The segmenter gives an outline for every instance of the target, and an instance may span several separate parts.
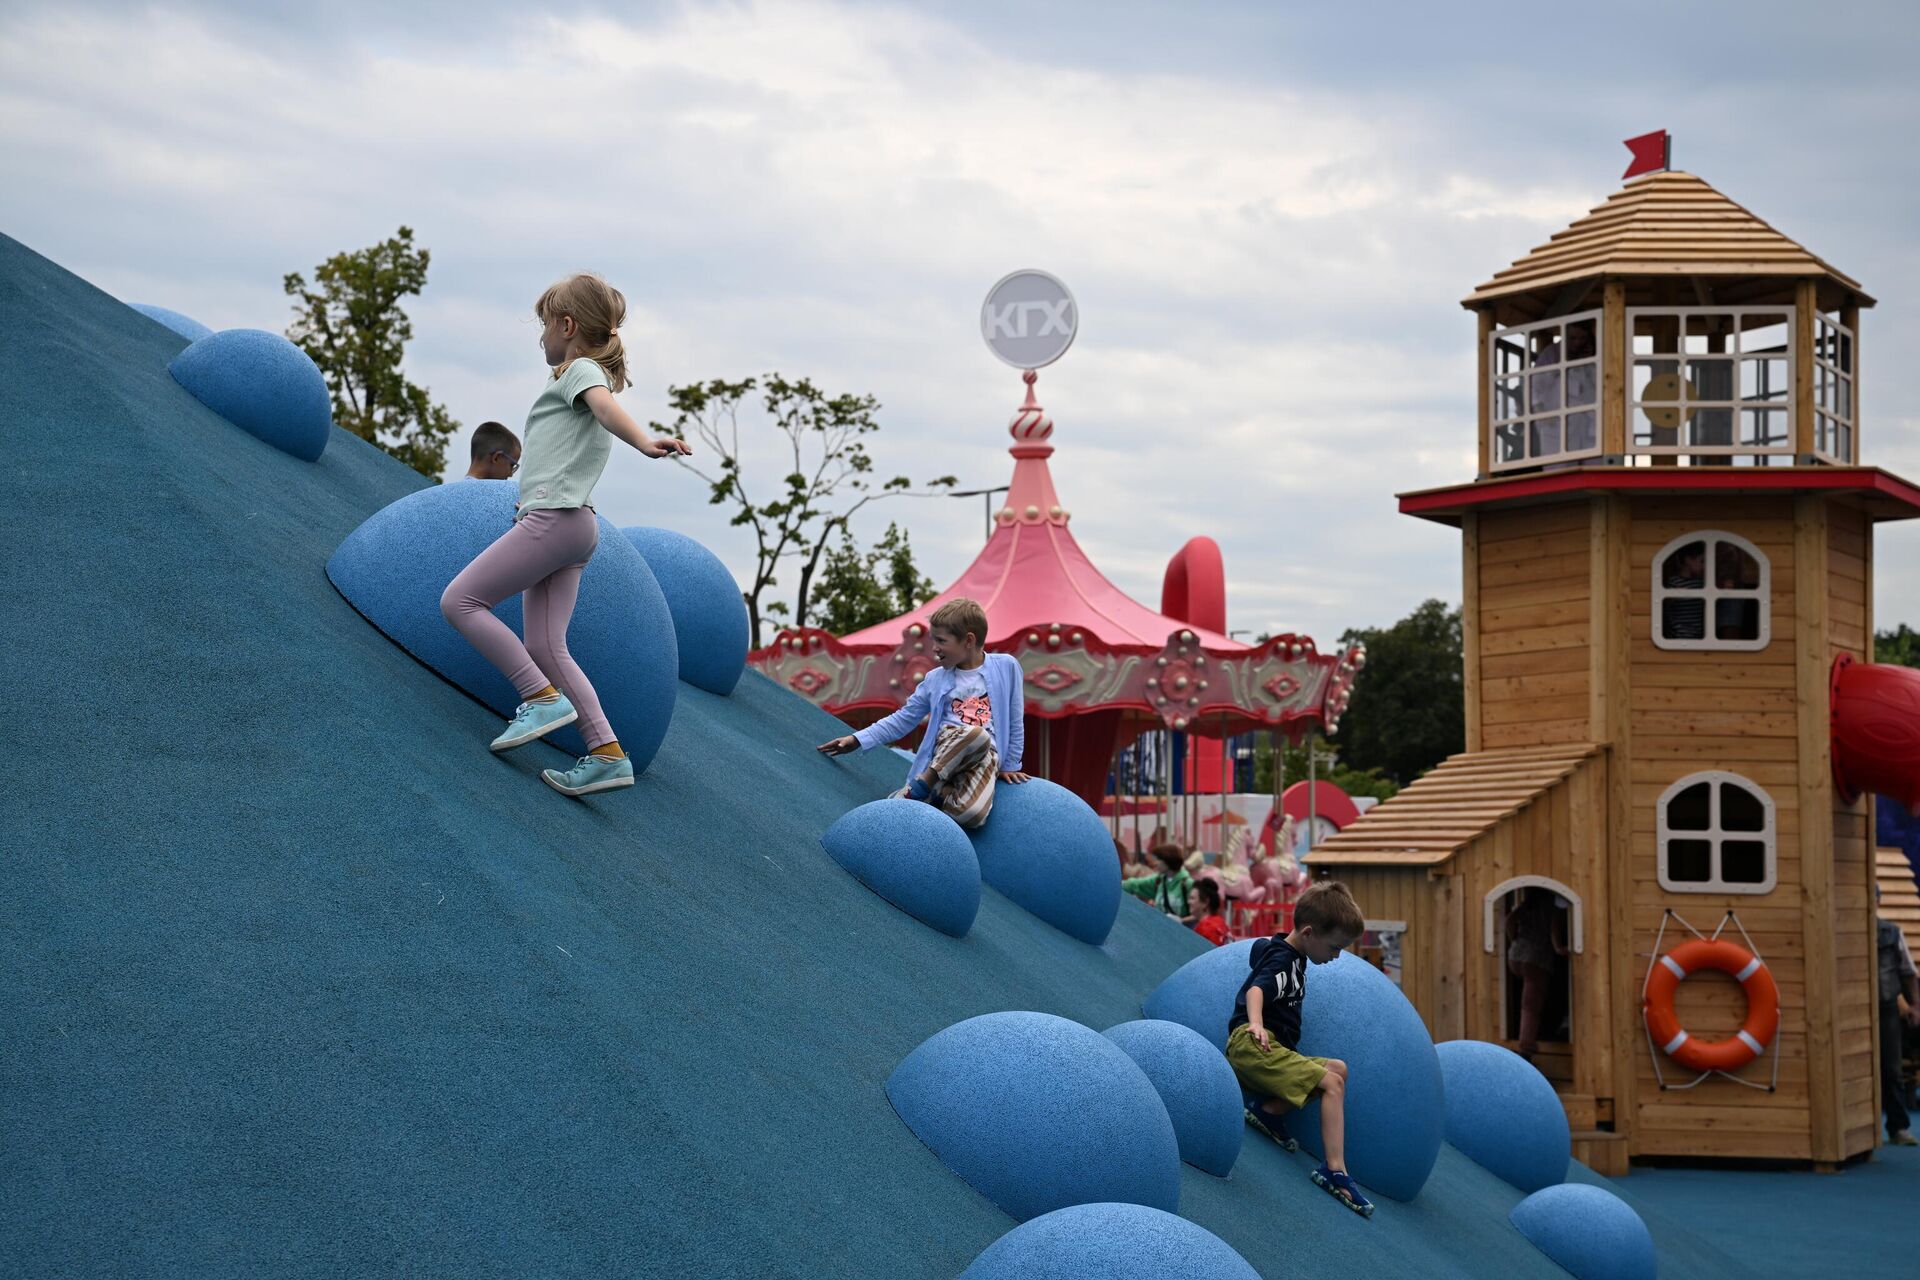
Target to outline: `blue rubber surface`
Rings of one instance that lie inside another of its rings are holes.
[[[168,368],[177,382],[204,404],[245,432],[307,462],[317,461],[326,447],[332,430],[330,395],[319,369],[306,354],[281,335],[258,329],[234,329],[217,332],[197,340],[176,356]]]
[[[1461,1039],[1436,1045],[1445,1091],[1446,1141],[1525,1193],[1564,1182],[1571,1157],[1571,1137],[1566,1113],[1551,1083],[1530,1063],[1502,1045]]]
[[[996,785],[990,821],[968,833],[976,848],[983,880],[1045,921],[1081,941],[1096,946],[1108,939],[1122,897],[1110,834],[1098,815],[1077,795],[1050,781],[1037,778],[1025,783]]]
[[[211,335],[214,331],[196,319],[174,310],[152,304],[132,303],[132,309],[172,330],[190,343]]]
[[[1168,1280],[1262,1280],[1245,1259],[1212,1234],[1170,1213],[1134,1204],[1092,1204],[1059,1210],[1023,1223],[987,1249],[962,1274],[961,1280]]]
[[[1190,1028],[1172,1022],[1144,1019],[1118,1024],[1102,1033],[1132,1058],[1156,1089],[1174,1126],[1182,1160],[1217,1177],[1227,1177],[1240,1152],[1247,1129],[1241,1090],[1234,1072],[1220,1052]]]
[[[682,680],[722,696],[731,693],[743,674],[750,641],[750,619],[738,585],[719,558],[697,541],[677,531],[647,526],[629,526],[621,531],[645,559],[661,589],[670,612],[678,644],[679,675]]]
[[[1032,1011],[1007,1011],[964,1020],[939,1032],[914,1050],[888,1078],[885,1093],[902,1120],[943,1163],[992,1202],[1020,1221],[1077,1204],[1124,1202],[1175,1212],[1179,1205],[1181,1161],[1173,1126],[1152,1082],[1113,1041],[1069,1019]]]
[[[1547,1187],[1528,1196],[1510,1213],[1511,1221],[1522,1234],[1578,1280],[1654,1280],[1657,1267],[1652,1237],[1637,1213],[1610,1190],[1577,1183]]]
[[[498,719],[368,626],[325,580],[324,561],[367,516],[426,483],[398,462],[338,428],[312,465],[232,429],[166,374],[185,340],[0,235],[0,425],[17,482],[0,512],[0,608],[35,680],[0,682],[0,714],[59,708],[51,727],[0,752],[0,926],[6,966],[0,999],[0,1274],[29,1276],[702,1275],[952,1279],[1015,1224],[941,1164],[892,1112],[882,1084],[906,1053],[950,1023],[998,1009],[1038,1009],[1102,1027],[1136,1016],[1143,996],[1206,944],[1141,902],[1123,901],[1103,946],[1079,943],[989,889],[966,939],[930,931],[838,870],[817,842],[839,815],[899,785],[901,761],[883,752],[828,761],[813,751],[839,724],[752,673],[728,699],[683,686],[663,749],[633,789],[590,805],[555,797],[536,776],[565,756],[540,744],[498,759],[483,748]],[[1180,1209],[1274,1280],[1323,1257],[1362,1277],[1562,1277],[1505,1219],[1520,1194],[1448,1147],[1418,1199],[1360,1220],[1306,1180],[1313,1159],[1249,1139],[1228,1180],[1183,1167]],[[1779,1257],[1845,1259],[1872,1275],[1899,1275],[1920,1171],[1904,1152],[1837,1176],[1637,1173],[1612,1185],[1642,1208],[1667,1278],[1763,1273],[1693,1231],[1732,1232],[1757,1212]]]
[[[467,480],[419,489],[383,507],[352,532],[326,561],[326,576],[360,615],[425,665],[507,719],[521,700],[513,685],[443,616],[441,598],[449,583],[477,556],[511,528],[517,487],[512,481]],[[599,541],[581,575],[577,601],[567,629],[567,648],[594,688],[610,726],[638,772],[646,769],[667,733],[680,687],[674,626],[664,597],[643,557],[608,520],[598,518]],[[518,634],[524,635],[523,597],[515,594],[492,611]],[[577,756],[588,748],[577,722],[548,736],[558,748]]]
[[[837,820],[822,837],[822,847],[838,864],[892,904],[930,926],[956,938],[965,936],[977,915],[982,894],[978,860],[968,839],[951,817],[934,806],[909,800],[887,798],[859,806]]]

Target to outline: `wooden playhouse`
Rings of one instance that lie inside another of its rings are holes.
[[[1877,869],[1864,788],[1914,801],[1915,757],[1901,754],[1920,726],[1920,684],[1871,666],[1873,525],[1920,515],[1920,488],[1860,462],[1860,285],[1692,175],[1665,171],[1637,180],[1464,299],[1479,321],[1479,465],[1474,481],[1400,496],[1401,511],[1462,530],[1466,748],[1311,853],[1313,874],[1347,881],[1378,936],[1398,934],[1401,984],[1438,1041],[1464,1037],[1516,1044],[1516,989],[1505,962],[1507,912],[1528,885],[1550,890],[1565,945],[1536,1062],[1562,1094],[1582,1160],[1616,1173],[1638,1154],[1786,1158],[1828,1167],[1874,1147],[1877,1131],[1872,887]],[[1772,993],[1713,969],[1693,973],[1670,995],[1681,1036],[1642,1009],[1649,978],[1694,932],[1721,937],[1762,962]],[[1717,1041],[1721,1070],[1696,1071],[1686,1060]],[[1885,722],[1844,742],[1837,719]]]

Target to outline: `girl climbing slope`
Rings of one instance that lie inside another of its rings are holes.
[[[541,345],[552,374],[527,416],[516,514],[511,528],[472,561],[446,588],[440,603],[446,619],[513,683],[524,702],[490,749],[503,753],[578,720],[590,753],[569,770],[544,769],[542,779],[564,795],[577,796],[633,785],[633,769],[604,715],[593,687],[567,651],[566,634],[584,567],[598,543],[596,513],[587,501],[610,456],[613,436],[652,458],[692,452],[684,440],[650,437],[613,399],[628,383],[625,355],[618,331],[626,310],[624,296],[594,274],[577,274],[549,287],[534,304],[535,316],[542,322]],[[491,613],[493,606],[523,591],[525,643]]]

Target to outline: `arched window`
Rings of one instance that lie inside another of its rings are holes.
[[[1658,873],[1660,886],[1668,891],[1761,894],[1772,891],[1776,880],[1776,831],[1774,802],[1761,788],[1735,774],[1718,770],[1690,774],[1671,785],[1660,797],[1657,808]]]
[[[1751,651],[1764,649],[1770,641],[1770,561],[1747,539],[1724,531],[1702,530],[1676,537],[1657,553],[1652,563],[1653,639],[1658,648]]]

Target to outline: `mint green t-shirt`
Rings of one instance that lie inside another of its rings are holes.
[[[519,473],[519,514],[538,509],[576,508],[588,505],[589,498],[610,457],[612,436],[601,427],[584,402],[584,393],[594,386],[610,386],[604,370],[591,359],[579,358],[571,362],[560,376],[550,379],[537,398],[526,419],[522,463]]]

